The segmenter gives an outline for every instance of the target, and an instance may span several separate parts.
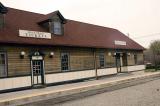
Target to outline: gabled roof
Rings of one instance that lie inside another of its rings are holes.
[[[5,14],[9,11],[7,9],[0,1],[0,13]]]
[[[44,32],[48,32],[47,30],[42,27],[38,24],[36,23],[42,21],[42,19],[48,19],[45,17],[49,17],[51,15],[46,15],[35,13],[19,10],[11,8],[8,8],[8,13],[7,13],[5,18],[6,22],[5,28],[1,29],[0,30],[0,43],[19,44],[24,45],[22,44],[33,45],[38,45],[57,46],[67,46],[82,47],[101,48],[111,48],[126,49],[141,50],[145,49],[143,47],[134,41],[129,38],[119,31],[115,29],[100,26],[84,23],[66,19],[68,23],[64,24],[64,35],[62,36],[58,36],[54,35],[53,34],[51,39],[46,39],[28,38],[20,37],[19,34],[19,29],[25,30],[36,31]],[[126,41],[127,45],[125,46],[115,46],[114,43],[115,40],[124,41]],[[54,14],[53,12],[52,15]]]
[[[55,11],[46,15],[39,20],[38,23],[42,23],[48,21],[52,20],[51,19],[54,15],[58,15],[59,17],[62,21],[62,23],[66,23],[66,20],[61,13],[57,10],[58,11]]]

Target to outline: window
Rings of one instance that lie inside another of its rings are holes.
[[[134,54],[134,59],[136,65],[137,63],[137,56],[138,55]]]
[[[53,24],[53,30],[52,28],[53,33],[58,35],[62,35],[62,25],[60,21],[54,21]]]
[[[64,71],[68,71],[69,69],[69,53],[61,53],[61,70]]]
[[[6,77],[7,75],[7,66],[6,57],[6,53],[0,52],[0,77]]]
[[[104,53],[99,53],[99,57],[100,67],[104,67],[105,65],[105,60]]]

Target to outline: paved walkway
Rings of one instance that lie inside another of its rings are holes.
[[[103,77],[98,80],[94,80],[94,79],[88,81],[76,83],[60,85],[56,86],[46,87],[47,88],[33,89],[27,90],[15,92],[6,93],[0,94],[0,102],[13,100],[18,99],[24,98],[27,97],[36,96],[44,94],[47,94],[55,92],[59,92],[73,89],[81,87],[85,86],[84,87],[93,85],[98,84],[111,82],[115,82],[121,80],[129,78],[138,77],[140,77],[144,75],[148,75],[152,74],[151,72],[137,71],[138,72],[126,73],[121,73],[116,75],[108,76]],[[160,73],[158,72],[153,72],[156,73]]]

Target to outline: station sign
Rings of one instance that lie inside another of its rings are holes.
[[[23,30],[19,30],[19,36],[22,37],[26,37],[37,38],[50,39],[51,39],[51,33],[43,32],[33,31]]]
[[[115,45],[122,45],[126,46],[128,44],[124,41],[115,40],[115,42],[114,40]]]

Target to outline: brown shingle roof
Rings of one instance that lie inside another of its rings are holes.
[[[73,46],[84,47],[103,48],[115,48],[114,43],[115,40],[126,41],[127,45],[125,46],[116,46],[116,48],[123,49],[130,49],[143,50],[144,48],[134,41],[129,38],[119,31],[115,29],[103,27],[85,23],[69,20],[67,20],[67,22],[64,26],[64,35],[62,36],[58,36],[54,35],[53,34],[52,39],[44,39],[30,38],[26,38],[18,36],[19,32],[19,29],[26,30],[36,31],[47,32],[47,30],[43,28],[39,25],[36,23],[44,19],[46,19],[46,15],[29,12],[10,8],[7,9],[9,10],[6,16],[6,24],[5,28],[0,30],[0,43],[8,43],[23,44],[42,45],[48,45],[53,46],[57,45],[62,46]]]

